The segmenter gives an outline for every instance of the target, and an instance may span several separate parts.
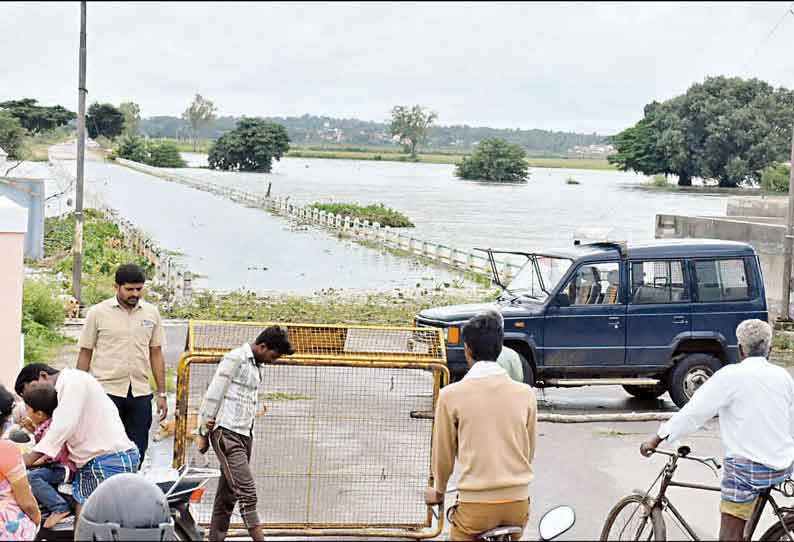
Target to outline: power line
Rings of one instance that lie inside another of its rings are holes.
[[[789,14],[790,15],[794,15],[794,1],[788,7],[781,17],[778,21],[762,41],[755,49],[742,68],[742,72],[749,66],[761,48],[774,34]]]

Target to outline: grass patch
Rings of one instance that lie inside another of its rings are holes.
[[[76,341],[59,333],[58,329],[63,324],[65,317],[65,306],[58,296],[60,292],[57,285],[49,281],[28,279],[24,281],[23,292],[22,315],[22,332],[25,336],[24,341],[24,359],[26,364],[38,362],[50,361],[60,347]]]
[[[370,294],[355,296],[345,296],[330,294],[314,296],[258,296],[254,293],[241,291],[222,296],[207,292],[197,293],[189,303],[164,309],[164,317],[172,318],[276,322],[297,322],[313,324],[383,325],[412,326],[414,318],[419,311],[433,307],[456,304],[492,301],[495,297],[492,292],[478,292],[456,293],[428,291],[427,295],[402,297],[398,294]]]
[[[659,174],[652,176],[651,180],[646,183],[651,186],[657,188],[668,188],[670,185],[666,176]]]
[[[23,149],[22,154],[25,160],[37,162],[45,162],[49,160],[48,151],[50,146],[68,141],[70,139],[75,137],[73,130],[62,127],[56,129],[24,137],[22,145]]]
[[[618,438],[622,437],[637,435],[642,435],[646,433],[641,432],[633,432],[623,431],[615,429],[599,429],[595,432],[597,436]]]
[[[773,338],[773,351],[780,352],[794,352],[794,334],[779,331],[775,331]]]
[[[377,222],[383,226],[398,227],[414,227],[414,224],[403,214],[390,208],[386,207],[381,203],[365,206],[349,203],[323,203],[315,202],[310,205],[310,207],[329,213],[357,218],[360,220],[367,220],[372,223]]]
[[[127,263],[136,263],[144,269],[148,278],[152,277],[153,271],[152,266],[144,259],[123,247],[121,233],[117,226],[103,217],[98,211],[88,208],[85,212],[82,288],[82,302],[86,307],[95,304],[114,295],[113,283],[115,270],[121,265]],[[71,252],[74,236],[74,226],[75,220],[72,212],[58,217],[50,217],[45,219],[44,245],[46,258],[54,270],[63,274],[64,282],[61,286],[67,291],[72,291],[71,281],[73,261]]]
[[[171,143],[175,145],[179,152],[191,152],[208,153],[214,142],[214,141],[206,139],[200,139],[197,143],[195,149],[192,141],[187,140],[179,140],[171,138],[149,138],[147,141],[159,143]]]

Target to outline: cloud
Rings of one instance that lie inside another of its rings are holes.
[[[794,15],[785,19],[771,39],[764,40],[790,3],[440,3],[108,3],[88,3],[88,101],[137,101],[144,116],[181,113],[196,91],[214,100],[223,114],[276,115],[323,114],[384,121],[394,103],[420,103],[438,110],[441,124],[463,124],[612,133],[638,120],[646,103],[672,97],[710,74],[757,76],[777,86],[794,87]],[[0,34],[4,46],[0,66],[0,100],[29,96],[76,109],[79,4],[6,2],[0,5]]]

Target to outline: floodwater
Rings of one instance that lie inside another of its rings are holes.
[[[640,187],[647,177],[626,172],[532,168],[529,182],[525,184],[498,184],[458,180],[454,175],[454,165],[320,159],[286,158],[274,163],[272,174],[224,172],[201,169],[169,170],[184,175],[263,194],[271,182],[271,195],[288,196],[295,203],[328,202],[382,203],[406,214],[418,226],[410,232],[412,236],[469,251],[476,246],[513,250],[544,249],[569,245],[582,231],[609,233],[610,237],[631,242],[653,239],[656,213],[676,213],[694,215],[724,215],[728,196],[718,195],[649,191]],[[195,168],[206,165],[206,155],[185,153],[188,163]],[[579,185],[566,185],[568,177],[579,181]]]
[[[309,294],[322,289],[368,290],[409,289],[419,284],[423,287],[433,288],[443,283],[453,283],[457,277],[446,271],[428,268],[413,261],[370,249],[346,240],[340,240],[330,233],[316,228],[299,227],[259,209],[248,208],[219,196],[163,180],[106,162],[86,161],[86,192],[98,196],[127,219],[154,237],[166,249],[183,253],[188,269],[201,275],[194,282],[194,287],[228,291],[244,288],[251,291]],[[74,161],[64,165],[73,168]]]

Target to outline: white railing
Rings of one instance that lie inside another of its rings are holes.
[[[152,283],[165,289],[170,297],[174,300],[186,300],[190,298],[193,292],[192,282],[193,274],[170,252],[161,246],[153,239],[127,219],[123,218],[117,210],[107,205],[99,194],[86,190],[84,194],[85,207],[95,209],[101,212],[105,218],[117,226],[121,233],[124,246],[151,264],[156,272]],[[51,160],[50,164],[57,181],[74,179],[74,174],[69,170],[58,160]]]
[[[184,175],[165,171],[155,167],[123,159],[115,159],[121,165],[163,179],[189,186],[193,188],[215,194],[250,207],[265,209],[271,212],[305,224],[312,224],[336,231],[342,235],[366,244],[370,244],[410,256],[418,256],[430,262],[443,265],[458,270],[488,276],[492,275],[490,263],[485,253],[464,251],[460,249],[416,238],[403,232],[406,228],[394,228],[348,216],[328,213],[310,206],[301,206],[290,202],[288,197],[265,197],[245,191],[191,178]],[[497,260],[497,268],[503,281],[508,282],[520,267],[511,262]]]

